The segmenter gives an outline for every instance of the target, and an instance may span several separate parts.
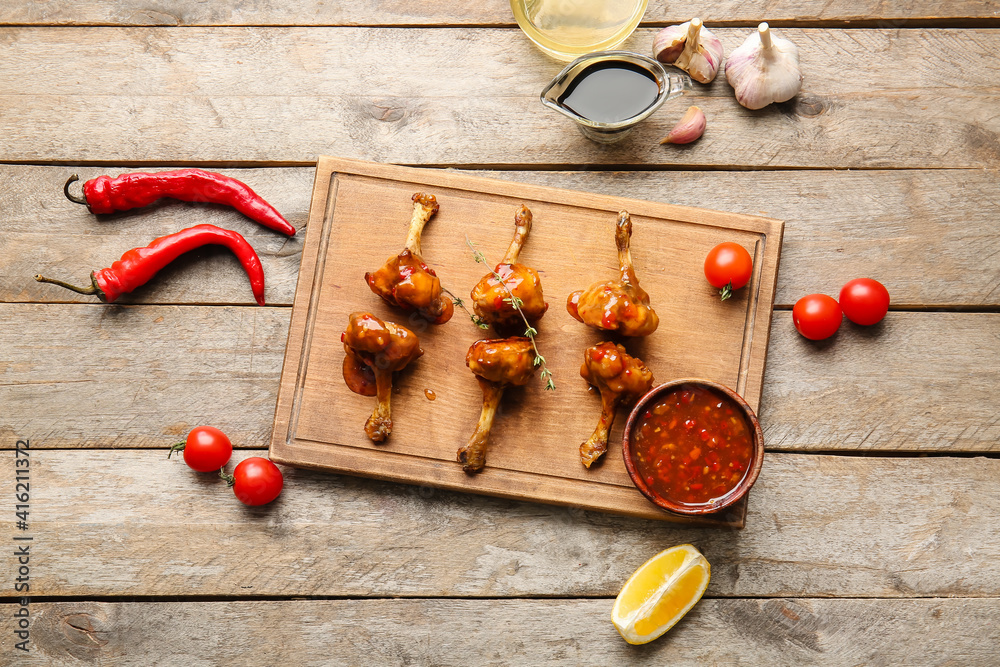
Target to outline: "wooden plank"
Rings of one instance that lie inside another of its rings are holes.
[[[765,444],[772,449],[824,449],[811,443],[825,442],[831,450],[974,451],[997,451],[1000,447],[1000,398],[995,390],[1000,380],[1000,356],[982,351],[994,349],[1000,339],[1000,316],[993,314],[893,314],[871,329],[846,322],[834,338],[816,343],[797,335],[788,312],[778,315],[772,330],[772,344],[760,417],[765,431]],[[926,321],[928,329],[915,324]]]
[[[635,568],[660,550],[681,543],[695,543],[712,565],[711,597],[996,597],[1000,596],[1000,544],[995,527],[1000,518],[1000,460],[979,458],[888,458],[769,454],[750,500],[746,530],[696,529],[657,522],[286,468],[284,492],[272,506],[243,507],[215,476],[191,472],[181,461],[167,461],[162,451],[31,450],[31,504],[28,531],[17,531],[12,520],[4,523],[0,536],[10,545],[13,534],[31,536],[39,565],[31,570],[31,596],[471,596],[613,596]],[[0,494],[13,497],[14,474],[0,475]],[[0,452],[0,470],[13,470],[12,451]],[[242,451],[234,462],[256,452]]]
[[[263,446],[269,441],[290,311],[271,308],[0,304],[0,396],[4,418],[0,425],[0,447],[11,448],[16,437],[32,437],[39,447],[167,447],[200,422],[223,428],[239,447]],[[791,450],[962,452],[997,451],[1000,446],[1000,397],[994,389],[1000,376],[1000,361],[990,353],[1000,336],[1000,315],[965,313],[890,313],[882,325],[867,329],[847,324],[828,342],[810,343],[794,332],[789,311],[774,316],[760,415],[768,448]],[[580,418],[584,427],[592,421],[589,408]],[[565,374],[565,383],[584,382]]]
[[[830,665],[950,664],[992,665],[1000,635],[996,622],[1000,599],[823,600],[799,599],[703,599],[668,635],[648,645],[633,648],[624,642],[608,620],[611,600],[321,600],[210,602],[33,602],[30,653],[21,657],[12,646],[16,605],[4,604],[0,649],[18,657],[17,665],[75,665],[82,661],[122,664],[217,664],[268,665],[289,661],[299,664],[405,665],[534,664],[579,666],[648,664],[695,665],[825,664]],[[225,647],[222,654],[209,653],[211,648]]]
[[[464,4],[458,12],[452,4],[428,0],[387,0],[348,3],[300,2],[293,6],[274,0],[257,0],[252,3],[225,1],[204,3],[191,0],[156,6],[137,0],[119,0],[112,2],[83,0],[67,6],[21,1],[6,2],[0,9],[0,23],[16,25],[133,25],[143,26],[248,25],[514,25],[514,18],[506,2]],[[904,25],[914,20],[929,22],[984,21],[997,18],[998,8],[994,1],[954,0],[945,4],[931,0],[887,4],[873,0],[806,0],[798,2],[771,0],[724,0],[720,2],[694,2],[680,7],[672,3],[651,2],[643,18],[645,23],[674,23],[700,16],[712,24],[752,24],[765,19],[776,25],[789,23],[799,25],[839,22],[865,23],[888,28]]]
[[[648,172],[479,172],[488,177],[770,217],[787,220],[775,303],[788,308],[805,293],[820,292],[836,295],[847,280],[867,274],[886,282],[895,308],[948,307],[995,307],[1000,305],[1000,264],[992,260],[1000,250],[998,179],[997,172],[965,170],[908,170],[900,171],[862,171],[722,172],[708,171]],[[268,304],[291,305],[315,169],[291,168],[221,170],[248,183],[280,209],[301,232],[290,241],[222,207],[166,202],[143,210],[99,218],[61,197],[60,186],[69,174],[78,171],[83,179],[129,171],[126,167],[93,167],[83,168],[0,165],[0,230],[0,301],[33,302],[72,301],[89,302],[93,299],[34,282],[30,277],[36,272],[83,280],[91,269],[107,266],[127,248],[144,245],[154,238],[204,221],[234,229],[249,237],[265,265]],[[227,251],[208,249],[184,260],[135,293],[122,298],[123,303],[253,303],[244,272]]]
[[[99,304],[67,306],[16,306],[6,314],[11,318],[0,331],[1,360],[0,404],[5,408],[0,430],[4,447],[13,447],[14,437],[32,437],[39,446],[127,447],[164,446],[183,439],[192,427],[206,422],[225,430],[238,446],[266,446],[270,436],[276,392],[288,326],[288,309],[237,308],[127,307]]]
[[[733,387],[755,408],[759,401],[783,224],[776,220],[491,180],[455,173],[325,158],[320,160],[279,393],[270,453],[277,462],[507,497],[563,504],[664,520],[682,519],[652,507],[633,487],[619,452],[587,470],[580,462],[578,449],[594,429],[577,418],[582,406],[594,403],[584,383],[576,382],[583,349],[610,337],[580,325],[566,312],[564,294],[617,276],[619,265],[613,241],[618,211],[627,210],[632,214],[632,253],[639,278],[661,320],[655,335],[631,341],[627,346],[653,368],[668,368],[672,377],[701,377]],[[463,362],[470,344],[486,336],[460,309],[451,324],[437,327],[384,305],[362,278],[400,250],[413,207],[412,192],[433,192],[441,208],[423,232],[423,258],[437,271],[443,285],[464,297],[479,282],[487,268],[476,263],[461,238],[470,233],[492,267],[510,244],[514,211],[527,204],[536,221],[518,261],[537,269],[552,307],[537,324],[537,342],[561,391],[545,392],[544,382],[530,382],[521,390],[509,391],[492,435],[486,470],[471,477],[456,462],[456,451],[468,443],[482,404],[482,392]],[[354,395],[343,381],[344,348],[339,344],[351,313],[360,309],[413,328],[428,356],[394,378],[393,434],[385,443],[373,444],[363,430],[374,400]],[[700,274],[704,253],[725,239],[735,239],[754,254],[756,270],[749,285],[724,310]],[[706,520],[742,524],[742,508]],[[619,418],[611,438],[620,442],[623,423]],[[425,395],[429,388],[441,399],[431,402]],[[703,338],[705,329],[715,332],[710,342]]]
[[[799,43],[807,85],[796,101],[753,113],[738,106],[725,80],[695,90],[688,100],[672,102],[622,142],[609,147],[584,140],[571,121],[542,107],[536,97],[558,68],[514,29],[441,29],[261,28],[119,29],[6,28],[0,32],[8,65],[0,75],[0,94],[0,128],[5,134],[0,160],[24,162],[66,161],[89,162],[239,161],[243,163],[309,162],[321,154],[412,164],[447,165],[620,165],[796,167],[996,167],[1000,162],[998,95],[1000,34],[989,30],[785,30],[783,34]],[[709,130],[701,141],[683,148],[657,145],[690,101],[703,107],[709,119]],[[645,28],[628,40],[626,48],[647,52],[654,32]],[[730,50],[741,42],[747,30],[724,29],[719,36]],[[66,77],[64,53],[73,52],[75,77]]]
[[[870,276],[884,281],[891,293],[893,308],[949,307],[994,307],[1000,304],[1000,230],[1000,178],[996,171],[914,171],[814,172],[571,172],[487,172],[492,176],[532,183],[555,184],[562,187],[766,216],[786,220],[775,304],[788,309],[805,294],[820,292],[837,296],[842,285],[855,277]]]
[[[70,174],[78,173],[83,181],[109,172],[115,175],[137,169],[0,166],[0,204],[7,213],[0,225],[0,251],[6,259],[0,269],[0,293],[12,301],[31,301],[97,303],[97,299],[33,281],[32,276],[37,273],[80,285],[88,284],[90,272],[108,266],[131,248],[145,246],[155,238],[198,224],[208,223],[239,232],[246,237],[261,258],[265,273],[265,297],[268,304],[290,305],[295,288],[314,169],[228,169],[216,170],[242,180],[276,207],[299,232],[292,239],[261,226],[228,207],[163,199],[148,207],[109,215],[95,216],[85,207],[68,201],[61,193],[62,184]],[[120,299],[118,303],[178,303],[253,304],[253,298],[247,276],[233,254],[220,246],[208,246],[184,255],[162,271],[151,283]]]

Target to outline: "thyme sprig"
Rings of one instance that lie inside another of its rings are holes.
[[[442,288],[442,291],[449,295],[455,305],[462,308],[469,316],[472,322],[478,326],[481,329],[485,330],[489,328],[489,324],[484,320],[470,311],[466,305],[463,299],[456,296],[446,288]]]
[[[515,296],[507,285],[505,280],[490,265],[483,254],[467,236],[466,243],[472,251],[476,262],[486,265],[495,279],[509,295],[502,300],[513,307],[521,317],[526,327],[523,335],[531,341],[535,354],[533,365],[537,367],[541,366],[540,378],[545,380],[545,390],[556,390],[552,372],[547,367],[545,358],[538,349],[535,338],[538,332],[528,321],[522,310],[523,302],[519,297]],[[473,322],[482,329],[489,328],[482,319],[470,313]],[[463,302],[452,295],[456,305],[466,308]]]

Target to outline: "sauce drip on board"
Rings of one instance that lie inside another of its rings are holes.
[[[595,122],[612,123],[624,121],[641,113],[654,104],[659,93],[659,87],[651,72],[627,61],[600,61],[585,68],[558,99],[559,104],[585,118]]]
[[[652,492],[675,503],[691,505],[703,505],[724,497],[740,483],[749,470],[753,452],[752,430],[739,407],[723,394],[693,385],[681,385],[652,404],[633,428],[631,441],[632,457],[637,470]]]
[[[425,389],[424,392],[426,398],[430,401],[434,401],[436,398],[436,394],[433,390],[429,389]]]

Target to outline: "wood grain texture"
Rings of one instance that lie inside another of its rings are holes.
[[[806,84],[796,100],[753,113],[739,106],[723,78],[666,107],[621,143],[609,147],[584,140],[569,120],[540,106],[537,94],[559,69],[515,29],[193,28],[182,30],[147,28],[7,28],[0,31],[7,64],[0,77],[0,94],[1,160],[27,162],[63,161],[148,162],[177,160],[306,163],[321,154],[411,164],[490,165],[630,165],[784,167],[996,167],[1000,162],[1000,118],[997,114],[1000,34],[989,30],[783,30],[799,45]],[[690,101],[703,107],[710,127],[700,142],[681,148],[657,145]],[[646,53],[654,31],[645,28],[631,37],[624,47]],[[740,44],[747,30],[723,29],[718,35],[729,50]],[[73,76],[66,77],[65,52],[73,52]]]
[[[288,325],[288,309],[220,307],[126,307],[96,304],[68,306],[15,306],[5,314],[7,325],[0,330],[0,405],[4,406],[0,432],[4,447],[13,447],[15,437],[32,437],[39,447],[110,447],[165,446],[183,439],[191,428],[206,422],[224,430],[238,446],[265,446],[270,437],[271,422]]]
[[[218,426],[230,434],[238,447],[264,446],[269,440],[290,313],[286,308],[3,304],[0,313],[0,405],[4,406],[0,428],[0,447],[11,448],[16,437],[32,437],[39,447],[168,447],[201,422]],[[997,451],[1000,440],[1000,397],[995,390],[1000,372],[1000,361],[992,353],[1000,339],[1000,315],[967,313],[890,313],[882,325],[867,329],[846,323],[832,340],[811,344],[794,332],[789,311],[774,315],[760,414],[768,449],[957,452]],[[592,427],[590,404],[580,418]]]
[[[652,555],[675,544],[694,543],[713,566],[708,596],[907,597],[1000,597],[1000,548],[994,527],[1000,518],[1000,460],[977,458],[876,458],[769,453],[750,499],[746,530],[691,528],[656,522],[286,468],[284,493],[271,506],[243,507],[215,476],[191,472],[180,460],[167,461],[162,451],[121,450],[116,452],[32,450],[30,532],[40,564],[31,571],[31,596],[346,596],[614,596],[631,573]],[[12,497],[14,475],[0,475],[0,494]],[[12,452],[0,452],[0,470],[12,471]],[[12,521],[4,524],[0,535],[9,545],[15,529]],[[237,452],[231,464],[256,452]]]
[[[290,312],[287,308],[249,308],[246,278],[228,253],[205,251],[181,260],[133,298],[141,306],[0,303],[0,449],[32,437],[33,647],[24,664],[505,664],[994,664],[998,643],[1000,460],[973,458],[880,458],[778,453],[774,450],[997,451],[1000,314],[895,313],[869,331],[846,325],[829,343],[809,344],[792,332],[789,313],[777,313],[761,412],[771,449],[752,499],[748,531],[705,530],[290,469],[285,494],[270,508],[243,508],[218,481],[165,458],[163,449],[199,422],[221,425],[241,448],[267,442]],[[896,308],[996,309],[1000,302],[998,59],[998,31],[913,28],[999,25],[997,0],[940,2],[726,0],[690,5],[652,1],[646,22],[674,22],[700,13],[711,25],[753,25],[760,19],[823,30],[781,30],[802,48],[806,85],[798,100],[761,112],[745,112],[722,80],[664,108],[625,144],[605,150],[582,139],[568,121],[542,110],[535,97],[559,66],[538,53],[513,25],[504,0],[457,8],[431,0],[284,4],[271,0],[14,2],[0,5],[2,24],[250,25],[246,28],[1,29],[0,160],[20,163],[304,165],[321,153],[405,163],[521,169],[502,178],[788,219],[778,304],[817,290],[834,294],[845,280],[869,273],[889,284]],[[69,168],[0,165],[0,302],[58,301],[56,294],[29,280],[39,268],[77,279],[156,236],[208,220],[241,231],[263,256],[270,304],[290,305],[302,247],[221,208],[172,203],[98,221],[57,193]],[[630,573],[653,553],[683,541],[697,544],[714,564],[710,595],[668,636],[646,647],[627,647],[606,622],[612,597]],[[234,170],[298,225],[306,218],[312,169]],[[687,149],[654,145],[691,102],[710,116],[707,136]],[[834,167],[914,171],[810,171],[586,173],[619,165],[628,169]],[[262,29],[267,24],[491,26],[456,29]],[[15,654],[9,603],[0,612],[0,662]],[[149,597],[148,602],[44,601],[48,595]],[[646,53],[655,30],[646,25],[624,47]],[[257,601],[256,596],[314,596],[364,599]],[[718,30],[729,52],[750,30]],[[500,599],[496,596],[598,596],[593,599]],[[530,167],[581,169],[577,174],[522,171]],[[11,497],[13,475],[2,474],[0,494]],[[10,450],[0,452],[0,470],[13,470]],[[239,598],[231,602],[196,602],[196,596]],[[848,23],[876,29],[833,30]],[[440,595],[489,599],[422,599]]]
[[[0,23],[19,25],[113,25],[136,26],[251,25],[515,25],[508,2],[503,1],[463,4],[459,12],[452,4],[431,0],[373,0],[349,3],[312,1],[289,4],[274,0],[196,2],[192,0],[166,3],[147,0],[118,0],[111,2],[83,0],[68,5],[15,0],[0,6]],[[711,24],[754,23],[763,20],[779,23],[809,24],[826,22],[859,21],[890,28],[909,20],[933,20],[996,19],[999,9],[995,1],[954,0],[947,3],[924,0],[887,5],[876,0],[806,0],[799,2],[772,0],[724,0],[720,2],[695,1],[682,7],[660,0],[651,0],[643,19],[647,23],[684,22],[694,16],[701,16]]]
[[[971,451],[998,451],[1000,447],[1000,398],[996,390],[1000,376],[1000,356],[991,353],[1000,343],[1000,314],[929,313],[921,315],[892,314],[876,326],[863,328],[846,321],[834,338],[816,343],[797,335],[788,312],[776,316],[760,417],[767,447],[774,449],[823,449],[806,443],[827,442],[832,450]]]
[[[265,297],[268,304],[288,305],[294,293],[314,169],[228,169],[214,170],[241,180],[276,207],[298,231],[292,239],[264,227],[226,206],[163,199],[147,207],[96,217],[86,207],[69,201],[62,194],[62,183],[74,172],[84,181],[108,173],[116,175],[141,169],[55,167],[51,168],[0,166],[0,205],[6,213],[0,225],[0,251],[6,260],[0,266],[0,288],[10,301],[28,301],[98,303],[97,299],[32,280],[35,273],[81,285],[88,284],[90,271],[108,267],[129,249],[146,246],[155,238],[206,222],[241,233],[259,255],[265,272]],[[176,303],[253,304],[253,298],[247,276],[233,253],[219,246],[207,246],[182,256],[159,273],[151,282],[115,303]]]
[[[614,226],[620,210],[631,212],[631,252],[637,276],[661,318],[655,334],[625,342],[659,376],[706,378],[736,389],[754,409],[759,403],[783,223],[774,220],[519,184],[448,172],[324,158],[319,163],[269,454],[277,462],[514,498],[556,503],[666,520],[683,519],[652,507],[635,489],[614,445],[600,463],[587,470],[580,461],[579,446],[594,430],[579,417],[595,396],[578,377],[583,350],[611,336],[582,326],[566,312],[564,294],[619,275]],[[537,324],[537,343],[560,390],[548,393],[541,381],[507,391],[494,427],[485,470],[473,477],[461,471],[455,452],[468,443],[482,404],[482,392],[463,361],[471,343],[496,334],[477,329],[461,309],[447,326],[430,326],[424,318],[387,307],[361,278],[399,251],[411,216],[413,191],[433,193],[441,208],[424,230],[422,256],[454,294],[464,298],[489,270],[473,259],[461,236],[471,234],[490,268],[502,257],[512,235],[514,212],[527,204],[535,221],[518,261],[537,270],[551,307]],[[426,355],[393,378],[393,434],[385,443],[375,446],[361,428],[372,413],[373,399],[355,396],[344,383],[342,334],[352,313],[361,309],[413,329]],[[722,240],[734,240],[750,250],[756,266],[751,282],[724,309],[718,307],[715,291],[702,280],[702,256]],[[703,519],[707,523],[742,523],[743,508]],[[611,442],[622,442],[623,417],[611,432]],[[425,395],[429,388],[440,398],[432,403]]]
[[[485,172],[492,177],[556,185],[560,187],[773,217],[786,221],[775,304],[788,309],[803,295],[819,292],[837,296],[842,285],[856,277],[869,276],[885,282],[890,292],[894,309],[959,306],[974,307],[1000,305],[1000,200],[1000,176],[996,171],[922,170],[845,172],[813,171],[755,172]]]
[[[886,282],[895,308],[950,307],[995,307],[1000,305],[1000,226],[1000,178],[995,171],[953,170],[734,172],[695,171],[661,172],[577,172],[509,171],[475,172],[494,178],[776,218],[786,221],[775,303],[788,308],[803,294],[821,292],[835,295],[846,281],[865,274]],[[265,265],[268,304],[287,305],[292,303],[315,168],[221,170],[248,183],[273,203],[301,231],[290,241],[222,207],[169,202],[128,213],[97,217],[63,198],[59,188],[70,172],[78,171],[83,179],[129,171],[125,167],[82,168],[0,165],[0,255],[0,302],[94,301],[30,279],[37,272],[81,280],[94,268],[107,266],[125,250],[202,221],[234,229],[249,237]],[[141,289],[122,298],[122,303],[253,303],[244,272],[227,251],[207,249],[179,261]]]
[[[33,604],[32,653],[19,658],[17,664],[57,666],[91,662],[124,665],[175,664],[204,665],[273,665],[284,661],[300,665],[453,665],[457,667],[514,664],[583,666],[667,664],[674,665],[737,665],[790,664],[859,665],[939,664],[988,665],[995,661],[995,648],[1000,636],[995,619],[1000,607],[998,599],[837,600],[801,599],[759,600],[703,599],[667,636],[638,648],[625,644],[608,620],[612,600],[350,600],[203,602],[46,602]],[[0,649],[13,656],[11,615],[16,607],[4,603]]]

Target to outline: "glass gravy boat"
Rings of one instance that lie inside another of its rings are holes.
[[[571,62],[544,88],[540,95],[541,103],[574,120],[583,134],[591,140],[602,143],[613,143],[625,137],[638,123],[652,114],[666,101],[677,97],[693,87],[691,80],[687,75],[667,72],[658,61],[640,54],[624,51],[603,51],[585,55]],[[656,84],[657,91],[652,102],[627,118],[610,122],[592,119],[583,115],[566,103],[568,97],[583,78],[592,74],[595,67],[616,65],[640,72]]]

